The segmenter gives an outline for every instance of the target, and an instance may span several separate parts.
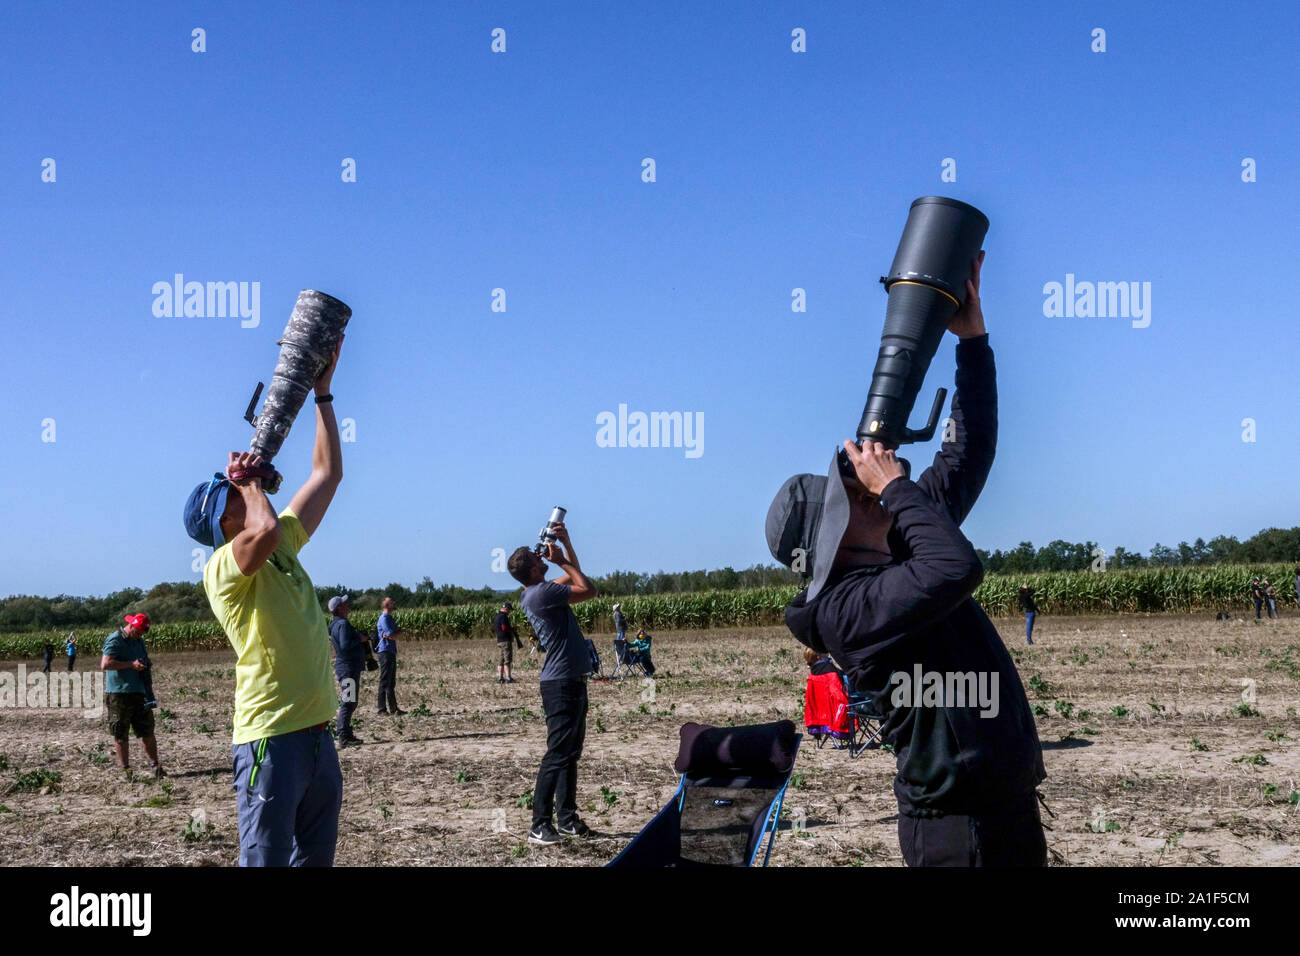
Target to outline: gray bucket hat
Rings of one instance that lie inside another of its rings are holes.
[[[809,603],[816,598],[826,583],[834,560],[850,523],[850,502],[839,467],[837,450],[831,460],[827,475],[798,474],[785,481],[770,505],[765,524],[766,539],[772,556],[784,566],[811,576],[806,598]],[[911,475],[910,463],[900,457],[905,474]],[[802,551],[802,565],[796,565],[796,550]]]

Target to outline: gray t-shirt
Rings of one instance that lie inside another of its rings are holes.
[[[520,604],[547,656],[539,676],[539,681],[558,680],[582,680],[590,671],[590,657],[575,615],[568,601],[571,589],[569,585],[547,581],[525,589]]]

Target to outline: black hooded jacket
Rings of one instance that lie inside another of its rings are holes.
[[[894,560],[886,565],[835,570],[813,603],[801,592],[786,609],[786,624],[803,644],[833,655],[859,692],[870,695],[884,723],[883,741],[893,746],[899,767],[894,787],[903,814],[923,817],[940,813],[988,814],[1025,799],[1046,776],[1035,723],[1019,675],[998,633],[971,595],[984,576],[979,558],[959,528],[981,491],[994,459],[997,427],[996,374],[987,335],[958,342],[956,384],[951,413],[956,440],[943,443],[932,464],[916,482],[900,477],[889,484],[880,502],[894,519],[888,540]],[[928,672],[937,672],[952,690],[973,691],[983,675],[986,707],[975,692],[963,702],[954,692],[945,699],[912,696],[901,677],[925,687]],[[955,679],[960,674],[974,674],[976,685]]]

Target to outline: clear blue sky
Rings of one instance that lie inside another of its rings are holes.
[[[977,204],[991,219],[982,299],[1000,374],[1001,434],[995,471],[964,529],[978,548],[1086,539],[1133,548],[1300,523],[1293,504],[1300,451],[1295,393],[1299,82],[1294,67],[1300,20],[1295,4],[884,4],[872,3],[7,4],[0,36],[0,289],[5,352],[0,593],[92,593],[196,577],[179,513],[189,490],[251,436],[240,417],[256,380],[270,377],[279,334],[300,288],[324,289],[355,309],[334,389],[338,413],[357,422],[340,494],[303,560],[316,582],[513,584],[491,570],[491,550],[531,543],[553,504],[564,504],[587,571],[681,569],[769,562],[761,528],[770,497],[789,473],[823,470],[860,415],[886,306],[877,278],[888,269],[911,199],[936,192]],[[261,282],[261,325],[246,329],[234,318],[155,318],[151,286],[179,272],[191,280]],[[1151,326],[1138,330],[1123,318],[1045,318],[1043,286],[1070,273],[1080,280],[1151,282]],[[703,412],[705,453],[596,446],[597,414],[628,409]],[[308,408],[276,462],[294,487],[308,471],[312,426]],[[953,374],[953,338],[937,355],[912,422]],[[791,313],[793,288],[807,289],[807,313]],[[340,181],[343,158],[357,160],[357,183]],[[806,29],[807,53],[791,52],[792,29]],[[492,289],[506,289],[507,312],[490,311]],[[191,53],[192,28],[205,29],[207,52]],[[490,52],[495,27],[506,29],[507,53]],[[641,182],[642,158],[656,160],[657,182]],[[1243,158],[1256,160],[1258,182],[1241,182]],[[957,160],[957,182],[940,181],[943,159]],[[41,182],[43,158],[56,159],[56,183]],[[1106,29],[1106,53],[1091,52],[1094,27]],[[1242,418],[1256,420],[1257,442],[1242,442]],[[928,462],[939,439],[909,455]]]

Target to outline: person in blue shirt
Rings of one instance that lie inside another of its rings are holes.
[[[394,620],[395,603],[391,597],[385,597],[381,604],[382,611],[377,622],[376,631],[378,640],[376,648],[379,665],[378,714],[405,714],[398,706],[395,695],[397,643],[397,636],[403,632]]]
[[[534,788],[533,821],[527,841],[548,846],[560,842],[560,834],[585,838],[592,832],[576,813],[577,767],[585,738],[588,701],[586,680],[592,666],[587,644],[570,605],[595,598],[597,590],[580,568],[567,530],[562,522],[551,528],[557,541],[545,544],[542,556],[523,546],[512,554],[507,565],[510,574],[526,588],[520,603],[546,655],[539,681],[547,728],[547,747]],[[547,560],[559,566],[564,572],[556,581],[546,581]],[[552,821],[552,811],[557,810],[558,832]]]
[[[66,641],[66,651],[68,662],[67,668],[69,672],[73,671],[77,652],[77,646],[75,638],[75,631],[70,633]]]

